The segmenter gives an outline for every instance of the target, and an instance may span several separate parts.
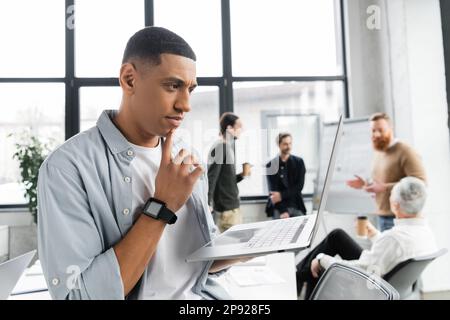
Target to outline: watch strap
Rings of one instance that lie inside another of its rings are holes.
[[[166,205],[164,202],[152,197],[146,202],[146,203],[143,208],[143,213],[148,216],[154,219],[162,220],[169,224],[173,224],[177,221],[177,217],[176,214],[166,207]],[[153,214],[149,212],[148,211],[152,202],[155,202],[161,205],[161,206],[158,212]],[[156,213],[156,217],[154,216]]]
[[[159,213],[158,218],[165,221],[169,224],[174,224],[177,220],[177,215],[174,213],[164,205],[160,210]]]

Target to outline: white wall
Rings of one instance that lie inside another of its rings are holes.
[[[26,226],[30,225],[33,221],[32,215],[31,215],[29,211],[24,211],[21,209],[13,210],[11,209],[10,211],[6,211],[0,212],[0,226],[4,225],[9,226]]]
[[[31,215],[28,211],[18,210],[14,210],[16,211],[0,212],[0,262],[8,257],[10,253],[10,245],[9,241],[10,235],[10,227],[27,226],[31,225],[33,221]]]
[[[347,0],[344,5],[346,33],[347,61],[347,73],[349,80],[349,97],[351,113],[353,117],[363,117],[378,111],[383,108],[389,112],[392,106],[391,84],[386,77],[389,72],[390,65],[389,63],[388,38],[386,14],[383,14],[386,10],[385,0]],[[373,5],[379,6],[381,13],[381,29],[376,31],[370,30],[366,27],[367,17],[367,8]]]
[[[445,79],[445,72],[439,0],[347,0],[348,55],[350,73],[351,103],[354,116],[368,115],[374,111],[384,111],[393,116],[397,137],[411,144],[422,155],[429,182],[429,196],[425,211],[436,235],[439,246],[450,248],[450,172],[449,129],[447,125],[447,109]],[[423,274],[424,291],[450,290],[450,256],[449,254],[432,263]],[[366,26],[367,15],[366,10],[370,4],[376,4],[380,6],[382,14],[381,30],[368,30]],[[378,64],[379,68],[375,72],[372,63]],[[366,48],[377,48],[369,52]]]
[[[411,137],[415,147],[422,156],[425,164],[429,180],[429,196],[425,210],[440,246],[450,248],[450,148],[449,135],[445,79],[445,70],[439,0],[404,0],[407,53],[406,59],[409,73],[408,81],[410,96],[411,104],[409,108],[396,108],[396,119],[406,118],[410,119],[410,124],[402,127],[397,120],[397,132],[399,136]],[[426,270],[423,277],[424,291],[445,290],[450,290],[450,255],[448,254],[432,264]],[[393,61],[397,61],[394,56]]]

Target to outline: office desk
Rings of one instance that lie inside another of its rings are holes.
[[[12,295],[8,296],[8,300],[51,300],[51,296],[47,290],[47,285],[40,264],[39,260],[37,260],[34,265],[26,269],[13,290]]]
[[[228,292],[233,299],[240,300],[296,300],[297,296],[295,272],[295,258],[294,253],[278,253],[265,256],[265,262],[258,262],[258,258],[249,261],[249,262],[231,267],[228,271],[217,279],[217,280]],[[266,272],[268,270],[272,279],[268,279],[265,284],[257,283],[259,276],[255,279],[250,279],[260,272]],[[249,280],[242,279],[241,276],[247,276]]]
[[[216,279],[228,292],[233,299],[240,300],[296,300],[297,296],[295,274],[295,259],[293,253],[277,253],[253,259],[248,262],[233,266],[224,274]],[[34,265],[27,269],[22,276],[13,291],[16,295],[11,295],[7,300],[50,300],[51,297],[48,291],[39,291],[46,288],[46,283],[38,260]],[[35,292],[27,293],[22,292],[36,290]],[[246,282],[244,285],[242,281]]]
[[[11,295],[9,298],[8,296],[8,300],[51,300],[51,297],[48,291],[43,291],[41,292],[36,292],[23,294],[17,295]]]

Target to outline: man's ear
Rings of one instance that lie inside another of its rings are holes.
[[[394,212],[399,212],[400,208],[400,204],[398,202],[394,201],[391,203],[392,208],[393,207],[392,209],[396,211]]]
[[[133,65],[134,64],[128,63],[126,63],[121,66],[119,79],[120,85],[124,91],[124,92],[133,93],[135,88],[134,85],[135,84],[136,70]]]

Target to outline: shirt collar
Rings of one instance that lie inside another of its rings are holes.
[[[400,219],[394,219],[394,225],[397,226],[406,226],[421,225],[425,225],[426,223],[426,219],[422,218],[404,218]]]
[[[97,126],[100,132],[105,140],[108,147],[113,154],[120,153],[131,148],[131,145],[115,125],[112,120],[117,114],[117,110],[104,110],[100,116],[97,122]]]

